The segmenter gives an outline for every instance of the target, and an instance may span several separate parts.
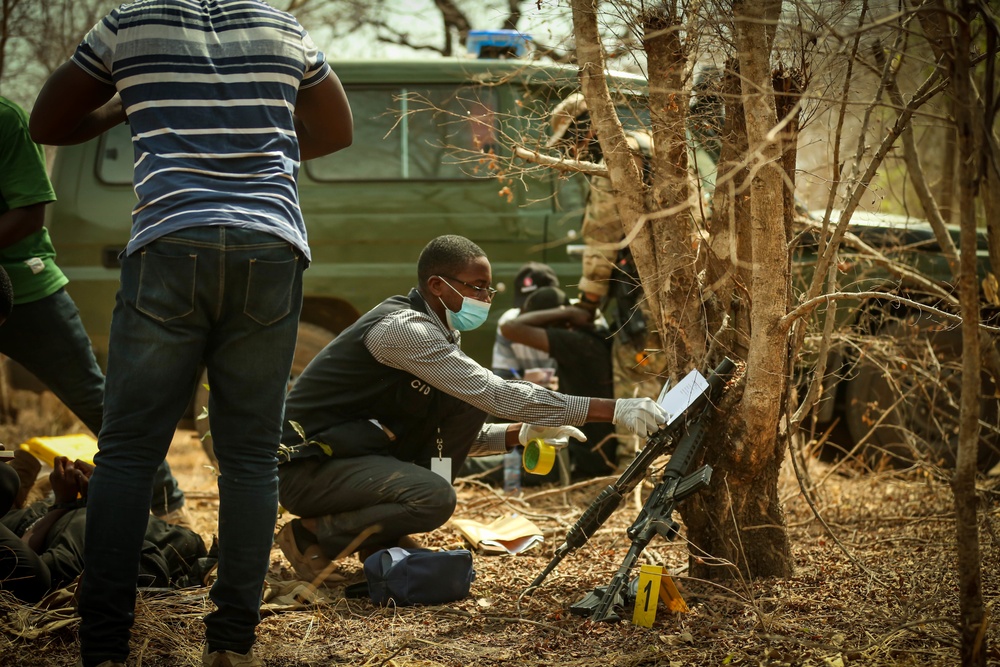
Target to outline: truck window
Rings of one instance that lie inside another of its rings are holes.
[[[355,133],[353,146],[328,158],[322,157],[305,163],[308,176],[316,181],[405,180],[455,180],[488,177],[489,171],[482,169],[477,156],[496,149],[496,92],[488,88],[430,86],[419,88],[348,88],[347,92],[354,117]]]
[[[122,124],[112,128],[101,137],[96,168],[98,179],[105,184],[114,185],[132,185],[134,153],[129,126]]]

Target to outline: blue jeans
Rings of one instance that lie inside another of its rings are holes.
[[[0,330],[0,352],[17,362],[30,372],[58,398],[96,435],[100,432],[102,424],[105,380],[94,354],[90,340],[83,326],[77,306],[64,288],[50,295],[32,302],[16,305]],[[165,460],[157,470],[152,495],[152,509],[158,516],[177,509],[184,505],[184,495]]]
[[[164,459],[177,422],[188,405],[202,362],[207,369],[210,389],[208,406],[214,447],[219,464],[219,577],[209,593],[217,608],[205,618],[208,648],[246,653],[253,646],[277,513],[277,457],[287,382],[289,377],[302,298],[301,281],[305,260],[286,242],[263,232],[221,226],[185,229],[158,239],[122,260],[121,282],[111,327],[104,422],[89,492],[84,573],[80,591],[81,652],[85,666],[126,659],[134,611],[140,547],[147,522],[148,500],[156,466]]]

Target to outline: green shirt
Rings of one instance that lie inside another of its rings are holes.
[[[56,200],[55,194],[47,174],[43,149],[31,139],[28,128],[28,116],[21,107],[0,96],[0,215],[12,209]],[[0,263],[9,275],[14,291],[14,304],[33,302],[50,295],[65,285],[69,281],[55,263],[55,251],[45,228],[5,248],[0,248]]]

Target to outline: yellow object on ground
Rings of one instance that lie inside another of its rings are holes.
[[[92,464],[98,450],[97,441],[93,436],[85,434],[72,434],[74,435],[39,437],[35,437],[20,445],[20,448],[27,451],[51,467],[58,456],[65,456],[71,461],[80,460]]]
[[[651,628],[655,620],[658,601],[663,601],[669,610],[676,613],[685,613],[689,611],[688,607],[670,575],[665,572],[663,567],[654,565],[642,565],[638,576],[636,602],[633,612],[633,625]]]
[[[659,593],[660,598],[672,612],[681,613],[687,613],[689,609],[686,603],[671,577],[665,574],[662,578]]]
[[[638,626],[651,628],[655,620],[657,606],[660,596],[660,586],[664,570],[662,566],[654,565],[642,565],[638,579],[637,595],[634,608],[632,623]]]

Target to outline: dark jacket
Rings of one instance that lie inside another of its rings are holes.
[[[336,457],[348,457],[375,454],[387,455],[428,467],[431,456],[437,454],[438,428],[442,443],[442,455],[452,457],[454,471],[460,467],[479,431],[468,418],[469,410],[480,414],[479,427],[485,422],[486,415],[407,372],[384,365],[375,359],[364,344],[365,335],[375,323],[394,312],[407,308],[434,315],[415,288],[406,296],[393,296],[374,308],[341,333],[316,356],[294,383],[286,399],[283,444],[291,449],[288,458],[324,455]],[[305,444],[293,425],[293,421],[300,426],[305,436]],[[386,429],[372,423],[373,418]],[[394,434],[392,440],[385,429]]]

